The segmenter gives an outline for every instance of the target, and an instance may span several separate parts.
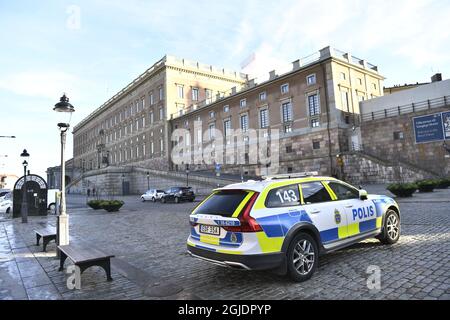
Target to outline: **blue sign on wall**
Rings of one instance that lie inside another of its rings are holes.
[[[415,138],[416,143],[421,143],[437,141],[444,139],[443,124],[441,113],[436,114],[428,115],[413,118],[413,123]]]
[[[442,115],[443,128],[444,132],[444,137],[446,140],[450,140],[450,112],[443,112]]]

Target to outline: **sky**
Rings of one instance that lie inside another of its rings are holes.
[[[45,178],[46,168],[58,165],[60,160],[59,132],[56,123],[64,121],[52,109],[64,91],[76,109],[71,119],[71,126],[75,125],[162,57],[167,54],[238,71],[242,70],[258,76],[271,70],[282,68],[288,63],[311,54],[329,45],[364,59],[378,66],[381,74],[386,77],[385,86],[408,83],[427,82],[434,73],[441,72],[446,80],[450,75],[450,2],[446,0],[340,0],[321,1],[313,0],[279,1],[251,0],[200,0],[192,1],[170,0],[162,1],[124,0],[52,1],[0,0],[0,135],[15,135],[16,139],[0,138],[0,173],[21,175],[23,171],[20,154],[25,147],[30,154],[29,169]],[[72,134],[68,134],[66,160],[72,157]]]

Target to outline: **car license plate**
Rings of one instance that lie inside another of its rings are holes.
[[[199,228],[200,233],[214,235],[220,235],[220,227],[218,226],[204,225],[200,225]]]

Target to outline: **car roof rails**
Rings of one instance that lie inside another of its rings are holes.
[[[301,178],[314,176],[318,176],[318,172],[316,171],[312,171],[310,172],[302,172],[296,173],[280,174],[274,175],[262,176],[262,179],[265,180],[269,180],[286,179]]]

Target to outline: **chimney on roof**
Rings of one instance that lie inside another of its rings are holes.
[[[441,73],[437,73],[431,77],[431,81],[433,82],[437,82],[442,81],[442,75]]]

